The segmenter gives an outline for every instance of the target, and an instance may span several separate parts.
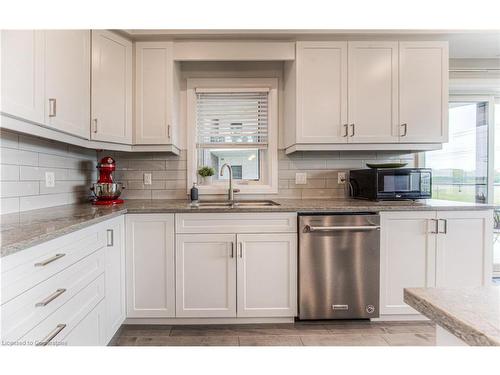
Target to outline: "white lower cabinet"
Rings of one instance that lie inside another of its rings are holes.
[[[237,262],[237,317],[286,317],[295,316],[297,312],[297,234],[283,233],[270,235],[264,234],[237,234],[238,247]]]
[[[125,292],[125,257],[124,236],[125,232],[124,223],[124,216],[106,221],[103,225],[103,231],[105,231],[106,240],[106,244],[104,248],[105,258],[105,332],[106,342],[109,342],[125,320],[126,315]]]
[[[127,301],[127,317],[136,318],[175,317],[174,242],[174,214],[127,214],[126,219],[126,269]]]
[[[297,309],[297,249],[296,214],[286,213],[244,213],[233,214],[219,213],[176,214],[176,317],[211,318],[295,317]]]
[[[403,300],[403,289],[409,287],[458,287],[487,285],[491,279],[492,267],[492,240],[493,215],[491,210],[479,211],[433,211],[411,212],[381,212],[381,254],[380,309],[382,315],[416,314],[415,310],[405,304]]]
[[[436,245],[434,237],[429,234],[428,225],[429,221],[435,218],[437,212],[429,211],[420,212],[401,212],[381,213],[381,241],[380,256],[381,262],[380,267],[380,314],[418,314],[415,310],[403,302],[403,288],[408,287],[430,287],[435,285],[435,255]]]
[[[176,244],[176,309],[177,317],[236,317],[236,287],[235,234],[185,234],[177,235]]]
[[[436,287],[458,288],[463,287],[487,285],[491,282],[492,275],[493,215],[491,211],[450,211],[448,212],[438,212],[439,235],[437,235],[436,268]]]

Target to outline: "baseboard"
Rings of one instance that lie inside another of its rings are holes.
[[[272,317],[270,318],[127,318],[123,324],[138,324],[167,325],[189,325],[212,324],[248,324],[271,323],[294,323],[294,317]]]
[[[392,315],[382,315],[378,318],[371,319],[371,321],[381,321],[379,322],[388,321],[429,321],[429,319],[423,315],[419,314],[396,314]]]

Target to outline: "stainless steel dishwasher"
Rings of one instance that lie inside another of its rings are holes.
[[[379,316],[380,232],[380,218],[378,214],[364,213],[354,214],[308,214],[299,216],[299,319],[358,319],[375,318]]]

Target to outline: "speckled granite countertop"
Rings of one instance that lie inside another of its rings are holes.
[[[404,301],[443,328],[470,345],[477,346],[500,346],[500,286],[449,289],[439,288],[408,288],[404,290]]]
[[[315,200],[275,199],[279,206],[272,206],[256,208],[243,207],[239,208],[191,208],[186,200],[128,200],[125,204],[113,207],[98,207],[87,204],[66,205],[0,216],[1,248],[0,258],[60,236],[125,213],[165,213],[198,212],[367,212],[417,210],[472,210],[493,208],[492,206],[449,201],[429,200],[417,201],[376,202],[348,199]]]

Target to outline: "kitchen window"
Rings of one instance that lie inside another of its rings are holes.
[[[202,183],[199,188],[202,194],[226,194],[229,176],[227,171],[220,177],[221,166],[226,163],[232,166],[234,183],[240,190],[240,194],[277,193],[277,80],[273,79],[251,79],[247,78],[235,79],[188,79],[187,105],[188,123],[188,190],[194,182]],[[216,172],[210,184],[203,184],[197,174],[197,170],[203,166],[213,167]]]

